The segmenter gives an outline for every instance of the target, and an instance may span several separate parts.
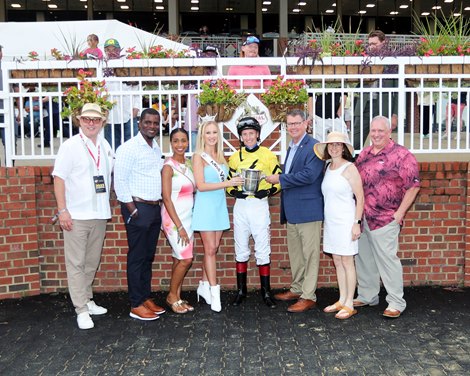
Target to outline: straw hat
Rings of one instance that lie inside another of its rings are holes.
[[[77,117],[77,118],[93,116],[97,117],[101,117],[104,121],[106,119],[106,115],[103,113],[101,108],[98,104],[94,103],[86,103],[82,108],[81,112]]]
[[[348,135],[340,132],[330,132],[327,136],[327,138],[325,142],[314,144],[314,151],[319,159],[325,160],[324,155],[327,144],[332,143],[342,143],[346,145],[352,156],[354,156],[354,149],[349,140]]]

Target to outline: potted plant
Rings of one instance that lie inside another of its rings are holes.
[[[413,17],[417,30],[417,34],[421,35],[420,41],[416,47],[416,54],[423,57],[444,56],[470,56],[470,19],[463,17],[463,12],[458,16],[451,15],[449,16],[444,15],[441,10],[441,15],[434,14],[431,18],[427,17],[424,21],[415,13]],[[465,73],[469,71],[468,65],[462,64],[427,64],[423,59],[423,65],[405,66],[406,73],[419,74],[432,74],[436,73],[445,74],[458,74]]]
[[[303,80],[290,80],[292,79],[284,80],[284,76],[278,76],[271,86],[267,89],[265,93],[261,94],[261,99],[268,108],[270,112],[272,120],[276,122],[281,122],[285,121],[286,116],[289,111],[295,108],[304,109],[308,99],[308,94]]]
[[[186,58],[190,58],[191,56],[187,50],[176,51],[176,50],[166,48],[161,45],[153,45],[148,47],[143,44],[140,50],[136,49],[136,47],[131,47],[125,50],[127,54],[126,57],[128,60],[147,59],[163,59]],[[153,70],[150,66],[149,68],[142,68],[141,72],[143,76],[162,75],[167,75],[171,76],[178,75],[199,75],[203,74],[203,69],[195,69],[200,67],[154,67]],[[141,75],[137,71],[131,75]],[[132,67],[130,71],[135,71]]]
[[[107,114],[112,109],[114,102],[108,100],[109,96],[108,92],[105,86],[105,81],[92,81],[88,79],[92,74],[92,72],[80,69],[77,76],[78,81],[78,85],[67,88],[64,92],[65,97],[63,101],[65,106],[61,114],[64,118],[72,116],[72,121],[76,122],[76,117],[80,112],[85,103],[97,103],[101,108],[103,112]]]
[[[245,101],[246,97],[244,93],[237,93],[228,83],[226,79],[219,79],[215,80],[206,80],[201,85],[201,91],[198,97],[200,105],[198,109],[198,115],[202,117],[214,117],[217,122],[228,121],[233,115],[236,109]]]

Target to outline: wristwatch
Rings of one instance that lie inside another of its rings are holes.
[[[356,224],[360,224],[363,222],[359,219],[357,219],[353,222]]]

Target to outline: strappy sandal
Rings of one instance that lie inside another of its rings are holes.
[[[174,303],[171,303],[167,300],[166,302],[174,313],[179,314],[183,314],[188,312],[188,309],[184,307],[183,302],[182,300],[175,301]]]
[[[347,319],[351,317],[356,314],[357,314],[357,310],[350,308],[346,306],[343,306],[341,310],[335,315],[335,318],[342,320]]]
[[[343,307],[343,305],[339,302],[341,301],[338,301],[333,304],[326,307],[323,311],[326,313],[332,313],[340,311]]]
[[[184,300],[181,300],[184,307],[185,308],[190,312],[194,311],[194,307],[189,304],[188,301]]]

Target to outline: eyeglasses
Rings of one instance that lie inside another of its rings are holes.
[[[291,122],[286,124],[288,128],[289,127],[295,127],[299,126],[303,124],[303,121],[299,121],[301,122]]]
[[[92,123],[95,124],[99,124],[102,120],[102,118],[98,117],[97,118],[85,117],[84,118],[83,116],[79,118],[84,121],[84,122],[88,124]]]

